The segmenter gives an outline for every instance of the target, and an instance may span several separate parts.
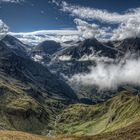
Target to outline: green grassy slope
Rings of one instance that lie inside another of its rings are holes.
[[[49,137],[45,137],[37,135],[30,134],[21,132],[13,131],[0,131],[0,140],[127,140],[125,139],[132,140],[139,140],[140,138],[140,122],[136,122],[138,123],[134,123],[128,126],[114,131],[92,136],[63,136]]]
[[[113,131],[114,132],[109,132],[97,135],[91,136],[62,136],[55,139],[57,140],[127,140],[125,139],[132,140],[139,140],[140,138],[140,122],[136,122],[138,123],[134,123],[126,127]]]
[[[50,114],[49,108],[49,106],[47,110],[44,106],[42,102],[41,104],[41,96],[37,100],[30,96],[29,97],[28,93],[25,91],[32,87],[29,87],[23,84],[23,82],[21,85],[20,81],[15,80],[8,76],[1,76],[0,79],[0,129],[17,130],[30,132],[39,133],[39,131],[45,128],[49,119],[49,112]]]
[[[139,121],[140,113],[140,99],[139,94],[137,95],[136,96],[126,91],[122,92],[117,96],[107,101],[107,102],[95,105],[91,105],[91,106],[80,104],[69,106],[69,108],[65,109],[59,116],[57,121],[56,132],[61,134],[62,133],[70,134],[83,135],[91,135],[96,134],[113,131],[114,130],[127,126],[136,121]]]

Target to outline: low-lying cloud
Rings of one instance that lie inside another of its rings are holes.
[[[44,41],[49,40],[54,40],[54,41],[62,43],[68,41],[76,41],[74,40],[78,41],[80,39],[79,34],[77,30],[41,30],[39,31],[30,32],[16,33],[10,32],[9,34],[14,36],[26,44],[32,45],[36,45]]]
[[[96,86],[99,87],[100,90],[117,89],[119,86],[127,84],[132,85],[136,85],[140,86],[140,58],[138,59],[131,59],[123,60],[117,64],[109,64],[101,62],[98,63],[96,67],[92,67],[90,73],[80,74],[74,75],[70,80],[70,81],[75,83],[75,84]]]

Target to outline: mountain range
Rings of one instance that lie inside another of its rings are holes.
[[[70,42],[64,42],[63,44],[53,41],[45,41],[38,45],[33,47],[28,46],[12,36],[6,35],[0,42],[0,117],[0,129],[4,131],[4,136],[11,135],[7,130],[11,130],[18,134],[16,131],[19,131],[48,136],[59,136],[55,139],[66,139],[70,138],[62,135],[69,135],[75,139],[82,139],[81,136],[85,139],[94,139],[91,135],[96,135],[94,140],[103,139],[104,135],[106,139],[121,137],[120,139],[126,139],[120,134],[124,133],[126,136],[130,129],[131,137],[134,136],[133,130],[137,129],[136,135],[138,134],[140,110],[139,109],[140,104],[139,87],[140,86],[131,84],[121,85],[116,89],[99,90],[96,85],[85,85],[81,84],[77,85],[74,81],[70,81],[72,77],[78,74],[86,74],[90,73],[92,67],[96,67],[99,63],[103,63],[107,65],[112,64],[118,64],[122,59],[126,60],[126,53],[128,58],[133,53],[135,58],[139,58],[140,44],[140,38],[131,38],[119,41],[105,42],[100,42],[94,38],[88,39],[74,43]],[[43,137],[41,139],[49,139]]]

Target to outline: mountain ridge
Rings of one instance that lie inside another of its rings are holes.
[[[1,123],[1,129],[16,130],[28,132],[32,133],[41,134],[48,128],[50,127],[49,124],[50,119],[53,119],[58,112],[69,104],[73,103],[78,101],[77,97],[71,88],[63,81],[62,81],[56,76],[50,72],[47,68],[42,65],[38,63],[33,61],[28,54],[24,55],[25,52],[19,45],[17,49],[16,46],[12,47],[6,44],[5,41],[10,39],[7,36],[4,40],[0,41],[0,90],[1,92],[0,97],[1,106],[0,104],[1,115],[0,119]],[[19,44],[22,46],[21,41]]]

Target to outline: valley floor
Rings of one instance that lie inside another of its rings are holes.
[[[136,122],[138,123],[135,123],[127,127],[119,129],[115,131],[111,132],[98,135],[92,136],[82,136],[80,137],[76,136],[78,137],[72,136],[73,137],[67,136],[61,136],[54,138],[49,138],[41,136],[30,134],[22,132],[14,131],[0,131],[0,140],[127,140],[125,139],[130,140],[140,140],[140,122]]]

